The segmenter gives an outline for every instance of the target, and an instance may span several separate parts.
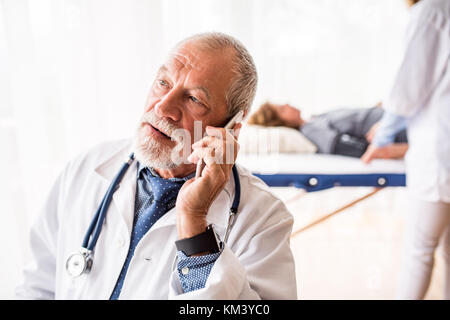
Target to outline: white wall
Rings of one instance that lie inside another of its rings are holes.
[[[322,112],[339,106],[369,106],[380,100],[387,90],[401,51],[401,40],[406,20],[406,7],[403,0],[286,0],[282,1],[252,0],[213,1],[208,0],[0,0],[0,145],[2,152],[0,159],[0,216],[0,242],[3,255],[0,272],[0,298],[12,298],[12,290],[20,275],[19,269],[28,258],[27,232],[57,174],[68,160],[80,152],[102,141],[131,135],[142,111],[147,89],[159,64],[169,49],[182,38],[195,32],[215,30],[232,34],[244,42],[255,58],[260,80],[254,108],[266,100],[290,103],[300,107],[307,114]]]

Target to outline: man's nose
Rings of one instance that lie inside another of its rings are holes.
[[[172,89],[157,102],[154,109],[157,116],[161,117],[170,118],[172,121],[177,122],[181,119],[181,112],[180,107],[182,103],[182,98],[180,93],[178,93],[176,89]]]

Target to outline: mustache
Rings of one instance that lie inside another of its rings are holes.
[[[178,136],[177,132],[181,129],[177,126],[171,123],[167,120],[158,116],[151,110],[143,115],[141,119],[141,125],[147,123],[151,125],[166,135],[170,138],[176,140]]]

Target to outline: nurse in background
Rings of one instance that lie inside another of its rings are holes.
[[[397,295],[398,299],[423,299],[429,286],[434,262],[435,250],[440,242],[445,259],[444,299],[450,299],[450,58],[450,0],[421,0],[409,2],[411,6],[411,19],[407,34],[405,53],[390,94],[384,102],[385,113],[372,143],[362,157],[362,161],[369,162],[377,155],[381,147],[391,144],[396,132],[406,127],[408,131],[409,150],[406,155],[407,184],[409,192],[408,229],[406,240],[406,248]]]

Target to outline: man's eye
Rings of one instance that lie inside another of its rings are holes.
[[[192,96],[190,96],[189,99],[195,103],[201,103],[196,97]]]
[[[167,86],[167,82],[164,80],[158,80],[159,85],[163,86]]]

